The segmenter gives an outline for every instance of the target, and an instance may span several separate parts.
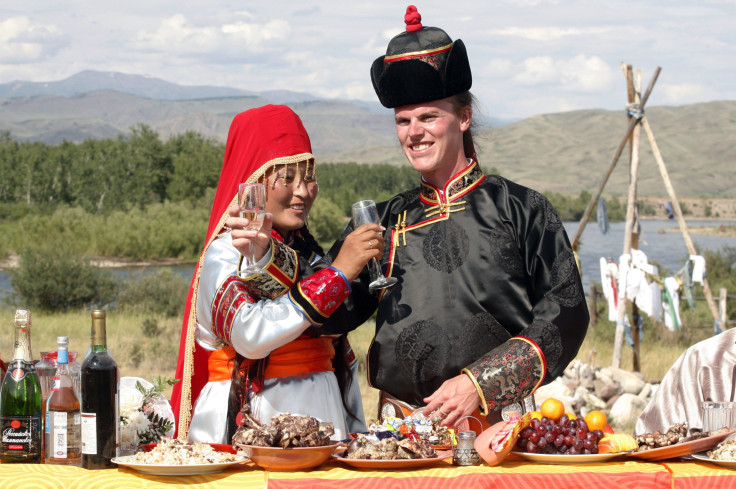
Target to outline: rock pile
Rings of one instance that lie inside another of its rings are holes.
[[[541,387],[535,392],[535,401],[538,408],[546,398],[556,398],[564,403],[566,411],[584,416],[592,410],[600,410],[606,413],[612,426],[632,431],[640,414],[651,399],[656,386],[646,382],[641,374],[611,367],[597,367],[575,360],[568,367],[561,376],[549,384]]]

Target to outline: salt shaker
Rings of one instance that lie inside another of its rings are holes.
[[[476,433],[473,431],[463,431],[458,433],[457,438],[457,444],[453,448],[453,465],[463,466],[480,465],[480,457],[474,446],[476,438]]]

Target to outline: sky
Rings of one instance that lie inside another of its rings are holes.
[[[216,85],[259,91],[278,89],[307,92],[320,97],[377,101],[368,72],[373,59],[384,54],[390,38],[404,30],[405,3],[388,0],[239,0],[115,0],[1,0],[0,5],[0,84],[18,80],[42,82],[60,80],[87,69],[145,75],[184,85]],[[435,0],[415,2],[425,26],[439,27],[466,44],[473,74],[473,91],[485,116],[512,120],[539,114],[594,108],[625,110],[626,89],[621,62],[639,70],[645,90],[658,66],[662,69],[647,105],[682,105],[718,100],[736,100],[736,0],[610,0],[606,1],[566,0]]]

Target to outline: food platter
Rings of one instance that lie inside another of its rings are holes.
[[[135,456],[124,456],[111,459],[117,465],[132,469],[145,474],[175,476],[210,474],[220,472],[234,465],[244,462],[248,459],[239,455],[235,461],[218,463],[190,464],[186,465],[177,464],[175,465],[155,464],[144,464],[135,461]]]
[[[377,470],[396,469],[411,469],[434,464],[438,462],[452,457],[452,450],[437,451],[437,457],[433,458],[390,460],[360,459],[350,459],[345,457],[344,452],[338,452],[332,455],[332,459],[344,464],[357,468],[361,468]]]
[[[587,464],[603,462],[621,455],[620,453],[590,454],[573,455],[567,454],[546,454],[532,453],[516,451],[510,452],[521,457],[529,461],[545,464]]]
[[[283,447],[267,447],[237,444],[237,446],[244,455],[250,458],[253,463],[266,470],[273,471],[291,471],[308,470],[317,467],[327,461],[340,443],[336,442],[324,446],[281,448]]]
[[[216,450],[214,451],[236,454],[237,450],[231,445],[226,444],[209,443],[207,444],[211,446]],[[150,443],[148,444],[140,445],[139,448],[140,451],[148,452],[154,449],[158,444],[156,443]]]
[[[698,453],[693,453],[691,456],[696,460],[708,462],[716,464],[723,467],[732,468],[736,469],[736,461],[730,460],[721,460],[711,459],[708,455],[706,451],[703,451]]]
[[[652,461],[656,461],[685,456],[710,449],[734,432],[726,432],[719,434],[669,446],[647,450],[639,452],[632,452],[627,454],[628,457]]]

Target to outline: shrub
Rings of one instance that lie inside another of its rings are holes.
[[[18,267],[9,271],[12,285],[18,298],[28,307],[35,307],[46,310],[62,310],[95,304],[105,304],[113,300],[117,287],[114,278],[109,271],[97,268],[79,251],[71,247],[68,241],[62,240],[45,239],[26,244],[19,254],[20,262]]]
[[[183,277],[177,276],[170,269],[166,268],[153,273],[141,273],[125,281],[122,286],[117,299],[118,307],[125,310],[136,310],[152,314],[161,314],[167,317],[182,316],[190,282]],[[151,323],[143,324],[143,330],[151,329]],[[154,323],[156,333],[158,330],[157,324]]]

